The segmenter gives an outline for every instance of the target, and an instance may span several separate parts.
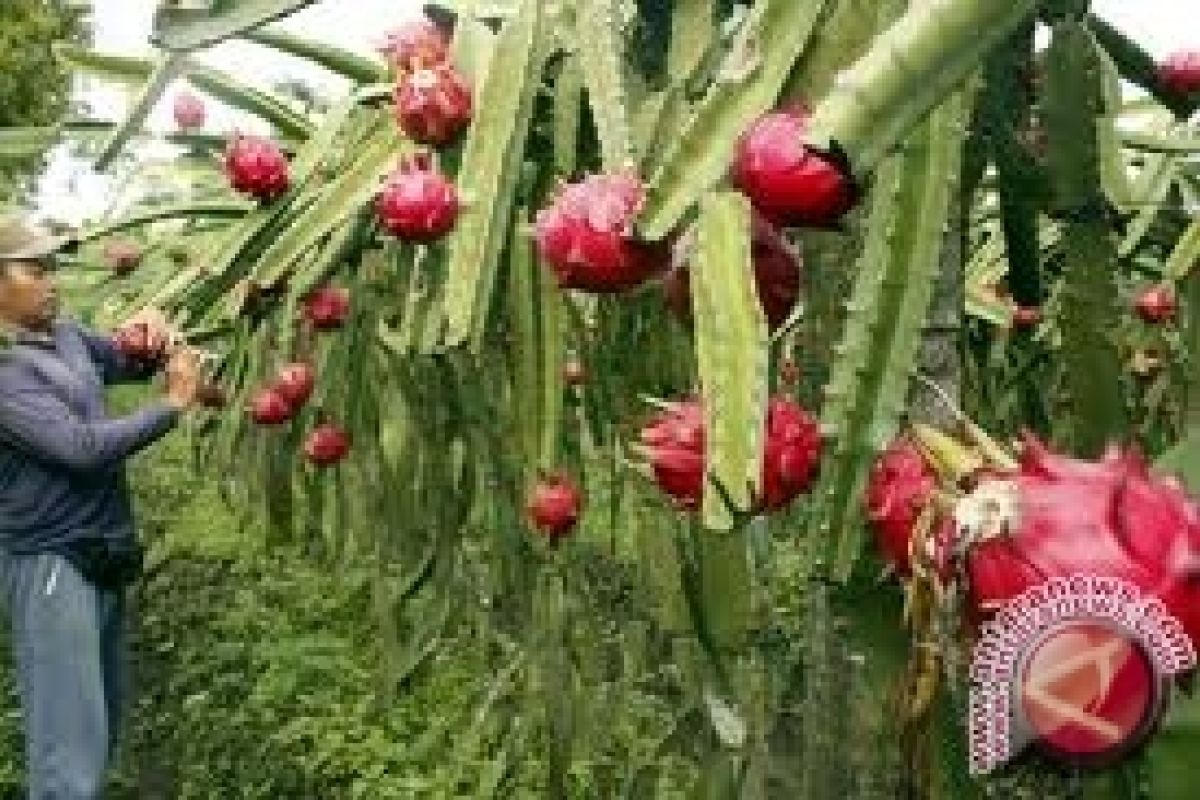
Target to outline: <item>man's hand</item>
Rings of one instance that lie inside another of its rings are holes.
[[[173,351],[165,368],[166,386],[166,402],[176,408],[181,410],[190,407],[197,401],[202,382],[201,369],[201,360],[199,352],[185,344]]]
[[[145,325],[148,333],[148,338],[152,341],[165,343],[165,349],[168,353],[184,340],[179,330],[170,323],[164,312],[155,307],[148,306],[140,310],[124,322],[121,327],[129,326],[140,323]]]

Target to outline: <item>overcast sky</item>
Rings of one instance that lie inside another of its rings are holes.
[[[420,0],[323,0],[278,23],[291,31],[366,53],[374,49],[385,31],[419,12]],[[1176,49],[1200,46],[1200,0],[1093,0],[1092,8],[1143,45],[1158,58]],[[201,60],[261,88],[288,77],[300,77],[314,87],[336,92],[341,82],[322,69],[249,43],[227,42],[200,55]],[[78,165],[56,158],[44,180],[41,207],[44,214],[76,224],[103,208],[111,183],[104,176],[79,175]],[[93,0],[95,45],[99,50],[146,55],[152,52],[148,40],[156,0]],[[118,120],[129,102],[129,91],[88,79],[82,92],[96,117]],[[256,122],[210,103],[208,129],[224,133],[235,127],[254,129]],[[169,100],[180,85],[171,88],[148,121],[149,129],[159,132],[173,129]]]

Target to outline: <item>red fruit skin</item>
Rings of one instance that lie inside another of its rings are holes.
[[[966,556],[972,604],[980,618],[1045,579],[1079,573],[1120,578],[1161,599],[1194,641],[1200,643],[1200,507],[1175,482],[1151,475],[1139,455],[1111,450],[1098,461],[1081,461],[1054,454],[1041,443],[1030,438],[1016,473],[1006,478],[1017,486],[1018,508],[1013,531],[974,545]]]
[[[206,117],[206,108],[201,98],[190,92],[183,91],[176,95],[173,102],[173,116],[178,127],[185,130],[199,128],[204,125]]]
[[[458,217],[460,205],[456,187],[439,172],[431,168],[427,159],[418,158],[406,162],[389,176],[376,199],[376,213],[382,228],[403,240],[416,243],[431,243],[443,237],[453,229]]]
[[[1040,308],[1033,306],[1021,306],[1017,305],[1013,312],[1013,327],[1017,329],[1024,330],[1035,328],[1042,320],[1042,314]]]
[[[574,482],[565,476],[558,475],[539,482],[532,488],[527,501],[527,511],[534,526],[545,535],[553,543],[574,529],[578,521],[583,501],[582,494]]]
[[[119,239],[108,243],[104,248],[103,257],[106,263],[113,273],[119,276],[127,275],[140,263],[142,255],[141,250],[136,242],[124,239]]]
[[[1135,300],[1135,309],[1139,317],[1149,324],[1159,324],[1169,321],[1175,316],[1177,309],[1177,304],[1173,293],[1169,287],[1159,285],[1143,290]]]
[[[640,242],[635,237],[634,222],[645,201],[645,189],[636,177],[622,174],[600,174],[587,177],[577,183],[565,185],[550,206],[538,212],[535,224],[535,235],[539,256],[552,270],[560,288],[607,294],[621,293],[638,285],[664,269],[667,251],[663,245]]]
[[[400,127],[407,136],[416,142],[437,147],[448,144],[458,137],[472,119],[472,97],[470,88],[455,68],[447,64],[441,64],[402,75],[394,91],[395,114]]]
[[[165,340],[156,343],[150,335],[148,326],[144,323],[133,323],[117,329],[112,336],[112,343],[117,350],[128,358],[154,368],[160,367],[165,361],[166,356],[165,347]]]
[[[264,137],[237,134],[230,139],[225,152],[225,171],[233,188],[261,200],[270,200],[284,193],[289,187],[289,166],[285,156],[275,143]]]
[[[317,289],[305,300],[304,311],[305,317],[315,330],[333,330],[341,327],[349,313],[349,291],[340,287],[325,286]]]
[[[293,417],[295,410],[275,388],[266,388],[257,392],[251,399],[251,416],[254,422],[261,425],[278,425],[288,421]]]
[[[409,71],[436,66],[449,60],[449,37],[434,23],[424,16],[419,19],[411,21],[389,32],[384,43],[379,50],[393,68],[402,71]]]
[[[1200,92],[1200,51],[1178,51],[1168,56],[1158,67],[1158,79],[1161,86],[1171,93],[1184,96]]]
[[[308,436],[303,446],[305,457],[313,464],[320,467],[330,466],[339,462],[348,455],[350,448],[349,436],[339,427],[329,423],[316,427]]]
[[[302,362],[295,362],[283,366],[279,371],[273,386],[274,390],[293,408],[297,408],[304,404],[310,397],[315,385],[315,372],[310,364]]]
[[[893,442],[876,460],[869,474],[865,497],[867,517],[875,534],[876,543],[882,555],[901,577],[911,576],[910,544],[919,517],[923,509],[932,499],[937,487],[937,477],[915,445],[905,437]]]
[[[821,451],[821,442],[817,424],[806,411],[792,400],[780,397],[769,402],[761,481],[763,494],[757,505],[759,510],[770,512],[781,509],[809,487],[816,473]],[[702,405],[696,399],[677,402],[671,409],[660,414],[642,429],[640,439],[650,453],[650,461],[657,483],[674,501],[678,507],[689,511],[698,509],[702,503],[705,474],[705,436]]]
[[[852,182],[832,160],[802,143],[807,124],[807,117],[794,108],[769,113],[758,119],[738,140],[731,175],[734,185],[747,195],[756,208],[771,221],[779,225],[831,226],[856,203],[856,195]]]
[[[799,300],[802,291],[803,275],[800,254],[790,247],[776,227],[756,212],[753,217],[752,237],[752,259],[756,291],[771,331],[775,331],[785,322]],[[689,268],[681,255],[678,264],[669,271],[662,281],[662,288],[667,305],[684,324],[690,324],[692,319],[692,305]],[[690,239],[684,238],[677,244],[682,251],[691,247]]]

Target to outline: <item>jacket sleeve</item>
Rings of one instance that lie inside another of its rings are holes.
[[[81,422],[62,401],[49,392],[23,390],[0,393],[0,443],[7,444],[40,460],[76,471],[85,472],[107,467],[135,453],[158,439],[174,427],[180,413],[173,406],[160,401],[150,404],[127,416],[92,422]]]
[[[81,324],[72,323],[74,327],[85,344],[92,359],[100,368],[104,384],[111,384],[144,381],[152,377],[155,371],[154,366],[125,356],[114,346],[110,337],[90,330]]]

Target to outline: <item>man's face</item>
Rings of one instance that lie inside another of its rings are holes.
[[[32,330],[48,330],[57,314],[59,301],[54,283],[52,263],[31,260],[0,262],[0,320]]]

